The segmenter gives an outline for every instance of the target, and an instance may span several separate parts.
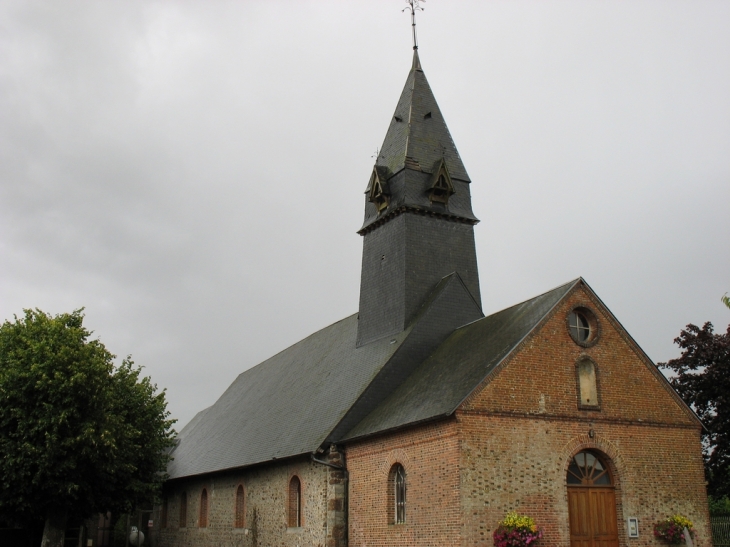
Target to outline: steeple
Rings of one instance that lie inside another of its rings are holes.
[[[474,225],[479,221],[472,212],[468,185],[470,180],[421,66],[418,51],[414,50],[412,67],[409,73],[374,167],[373,176],[388,181],[388,188],[383,190],[383,197],[388,203],[387,212],[369,196],[372,207],[366,207],[364,223],[359,233],[365,234],[372,225],[380,222],[405,206],[448,216]],[[445,167],[454,190],[445,202],[431,200],[426,184],[435,183],[429,179],[442,163]],[[367,191],[373,190],[369,184]]]
[[[365,191],[365,218],[359,233],[364,236],[358,345],[404,330],[442,278],[454,272],[458,273],[470,294],[480,307],[480,294],[473,231],[473,227],[478,221],[471,209],[470,180],[422,68],[417,50],[414,46],[413,62]]]

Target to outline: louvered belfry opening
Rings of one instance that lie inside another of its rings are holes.
[[[470,187],[471,182],[420,63],[415,51],[414,61],[378,155],[367,187],[363,224],[358,233],[363,236],[363,248],[357,340],[356,345],[360,347],[382,338],[403,332],[416,317],[424,304],[442,279],[456,272],[477,305],[481,308],[481,302],[473,227],[478,221],[472,210]]]
[[[244,489],[242,485],[239,485],[236,492],[235,505],[235,522],[234,524],[236,528],[245,528],[245,500]]]
[[[301,485],[299,477],[295,476],[291,478],[289,485],[288,508],[288,527],[301,527]]]
[[[208,497],[207,490],[204,488],[202,491],[200,501],[199,523],[199,527],[204,528],[208,526]]]

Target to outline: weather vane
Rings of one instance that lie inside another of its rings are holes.
[[[412,25],[413,43],[413,49],[416,50],[418,49],[417,40],[416,30],[415,13],[417,11],[425,11],[420,5],[421,2],[425,2],[427,0],[405,0],[408,6],[401,11],[409,10],[411,14]]]

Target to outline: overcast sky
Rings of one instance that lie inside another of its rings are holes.
[[[402,1],[80,2],[0,0],[0,320],[33,306],[54,314],[85,306],[86,324],[119,357],[129,354],[168,393],[169,407],[180,426],[219,397],[236,375],[313,332],[358,310],[364,189],[411,64],[410,22]],[[417,20],[422,64],[472,181],[473,209],[482,222],[475,227],[484,312],[490,314],[582,275],[652,359],[663,362],[680,354],[672,341],[687,323],[711,321],[722,332],[730,322],[730,311],[719,302],[730,284],[730,1],[479,1],[429,0]]]

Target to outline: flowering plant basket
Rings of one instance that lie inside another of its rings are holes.
[[[543,534],[542,530],[538,529],[532,518],[526,516],[522,516],[513,511],[508,513],[505,517],[499,524],[493,535],[495,547],[525,547],[532,544],[541,538]]]
[[[694,537],[693,524],[689,519],[680,515],[674,515],[666,519],[657,522],[654,527],[654,535],[669,544],[679,544],[685,542],[684,527],[689,531],[691,537]]]

